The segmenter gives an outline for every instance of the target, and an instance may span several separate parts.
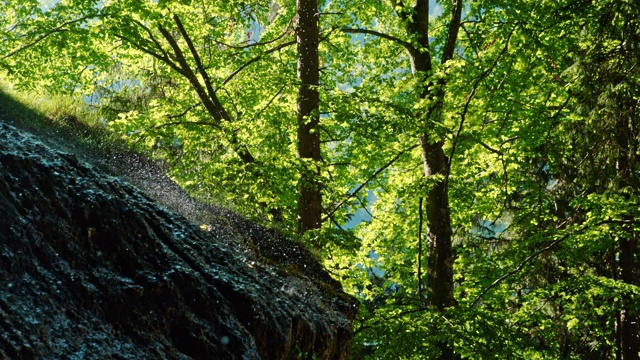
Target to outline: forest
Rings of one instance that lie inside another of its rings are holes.
[[[298,240],[310,248],[336,280],[361,302],[350,351],[353,359],[598,359],[636,360],[640,358],[640,193],[639,181],[640,5],[637,0],[358,0],[1,0],[0,5],[0,76],[10,89],[39,96],[72,98],[88,115],[87,120],[165,165],[172,179],[199,201],[219,204]],[[62,110],[51,113],[52,119],[70,115]]]

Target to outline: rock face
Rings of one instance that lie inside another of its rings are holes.
[[[303,247],[277,234],[220,209],[212,209],[207,230],[203,230],[180,215],[168,211],[149,196],[119,178],[106,175],[79,160],[75,155],[50,148],[33,136],[0,122],[0,358],[19,359],[189,359],[341,359],[346,357],[347,344],[351,337],[351,322],[357,310],[356,302],[342,291],[339,283],[332,279]]]

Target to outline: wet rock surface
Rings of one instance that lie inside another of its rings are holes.
[[[0,122],[0,292],[0,358],[81,359],[276,359],[305,358],[313,353],[316,359],[340,359],[346,357],[346,348],[351,336],[351,322],[357,310],[356,304],[302,246],[224,210],[208,207],[209,221],[206,231],[161,205],[153,198],[118,177],[113,177],[85,163],[72,153],[53,149],[26,132]]]

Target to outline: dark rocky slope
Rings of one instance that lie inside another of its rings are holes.
[[[203,231],[180,215],[167,210],[146,194],[119,178],[110,176],[84,163],[71,153],[53,149],[21,130],[0,122],[0,308],[0,359],[59,359],[175,359],[189,358],[212,359],[290,359],[303,358],[338,359],[346,358],[346,348],[351,336],[351,322],[357,310],[356,302],[344,293],[305,249],[273,232],[220,209],[207,208],[209,231]]]

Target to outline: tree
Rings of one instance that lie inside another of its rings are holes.
[[[577,113],[585,116],[591,128],[585,132],[600,134],[600,146],[591,153],[584,154],[589,158],[600,160],[602,168],[598,186],[594,183],[589,191],[601,201],[611,196],[617,199],[620,212],[612,216],[619,222],[610,229],[615,242],[611,243],[611,255],[614,260],[607,261],[611,267],[611,277],[630,285],[639,286],[638,232],[633,225],[638,215],[634,205],[637,198],[638,178],[638,165],[637,160],[639,135],[638,130],[639,123],[638,108],[639,89],[637,64],[638,48],[640,41],[640,24],[637,19],[640,14],[640,9],[635,2],[605,2],[597,5],[590,16],[592,21],[588,23],[585,41],[578,51],[580,58],[576,60],[573,71],[578,79],[575,84],[575,92]],[[615,320],[615,344],[617,348],[616,359],[638,359],[640,355],[640,330],[638,326],[639,314],[633,295],[623,294],[622,304]],[[595,206],[607,209],[610,205],[596,203]]]
[[[96,3],[68,2],[48,11],[7,4],[11,26],[3,26],[4,67],[14,70],[13,79],[24,84],[45,84],[54,89],[103,93],[99,106],[108,107],[112,129],[169,162],[173,176],[193,194],[213,194],[233,201],[243,212],[281,217],[284,227],[311,234],[330,270],[363,301],[354,353],[379,358],[416,357],[441,358],[634,358],[637,354],[638,278],[637,260],[637,81],[637,5],[630,1],[451,1],[331,1],[301,0],[297,2],[146,3],[115,1],[101,8]],[[50,54],[65,54],[54,66],[40,62],[39,53]],[[368,219],[348,229],[355,211],[364,212]]]
[[[452,238],[448,186],[448,179],[450,172],[449,160],[444,152],[444,138],[433,129],[433,124],[442,124],[442,111],[446,81],[440,78],[436,83],[423,81],[432,75],[434,68],[432,62],[436,57],[431,54],[429,39],[429,1],[417,0],[414,6],[405,5],[403,1],[392,0],[392,6],[404,24],[408,37],[412,39],[407,48],[414,75],[424,82],[418,84],[418,92],[421,100],[433,99],[433,104],[426,109],[426,113],[417,114],[417,121],[423,124],[424,132],[419,137],[424,169],[424,176],[436,179],[430,185],[425,199],[428,234],[427,303],[441,311],[455,305],[453,282],[453,263]],[[462,8],[462,0],[452,1],[451,13],[443,51],[439,61],[444,65],[453,58],[459,32]],[[452,343],[442,342],[437,345],[441,351],[440,359],[453,359]]]
[[[267,21],[268,6],[265,2],[183,5],[163,2],[144,4],[116,1],[103,6],[93,3],[59,2],[48,10],[32,9],[38,16],[13,24],[14,39],[25,39],[23,44],[16,42],[6,58],[9,68],[22,69],[15,73],[23,79],[22,84],[49,84],[49,90],[60,91],[70,90],[92,96],[99,95],[99,102],[92,105],[116,110],[113,126],[133,141],[144,144],[174,163],[174,176],[201,194],[212,193],[225,197],[244,198],[250,203],[257,203],[276,220],[295,221],[289,210],[296,201],[280,198],[295,181],[295,168],[287,150],[273,162],[276,151],[263,151],[268,148],[288,149],[286,136],[270,125],[266,131],[262,130],[265,118],[281,117],[291,105],[283,101],[290,88],[292,70],[274,71],[274,65],[260,67],[268,57],[276,55],[291,58],[288,48],[295,43],[292,24],[285,18],[292,13]],[[51,67],[35,72],[28,66],[36,61],[31,57],[42,48],[52,53],[57,47],[64,58]],[[141,107],[116,102],[126,93],[142,98]],[[274,88],[261,88],[247,82],[262,73],[264,82],[274,84]],[[261,43],[251,38],[254,26],[263,23]],[[51,81],[62,76],[70,80],[66,84]],[[271,180],[274,174],[284,178],[276,184]]]
[[[322,223],[322,192],[320,180],[320,163],[322,159],[321,153],[319,123],[320,118],[319,99],[319,35],[318,24],[320,16],[317,0],[298,0],[296,6],[297,72],[300,82],[297,101],[297,119],[298,125],[297,136],[299,157],[303,160],[300,183],[300,192],[297,211],[298,221],[298,230],[301,234],[308,230],[319,229]]]

